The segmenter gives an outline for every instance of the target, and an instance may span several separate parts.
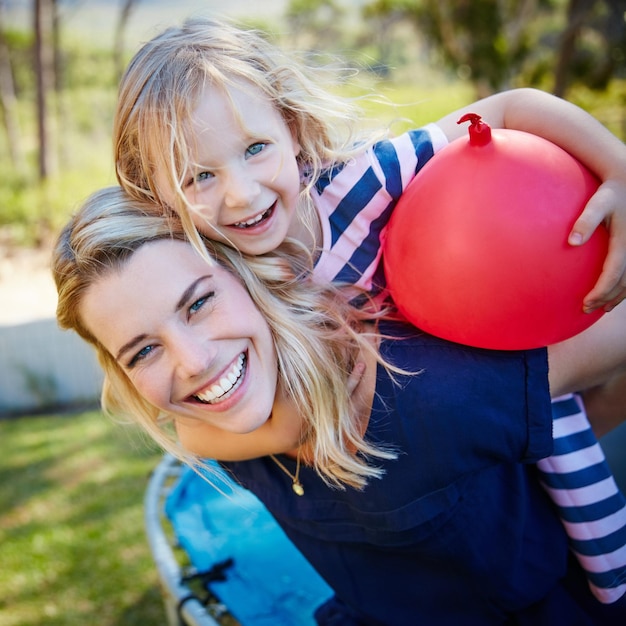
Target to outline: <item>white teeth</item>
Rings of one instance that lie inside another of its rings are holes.
[[[264,219],[268,214],[269,210],[258,215],[244,222],[238,222],[234,224],[235,227],[240,228],[246,228],[255,225]]]
[[[219,384],[215,384],[210,388],[210,392],[216,397],[217,397],[224,394],[227,390],[223,389]]]
[[[202,403],[211,404],[224,399],[224,396],[234,389],[240,381],[245,362],[245,356],[241,354],[233,366],[233,368],[222,377],[217,384],[213,384],[209,389],[193,396]]]

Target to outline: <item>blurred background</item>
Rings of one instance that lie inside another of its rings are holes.
[[[337,56],[360,72],[345,92],[356,95],[375,90],[395,106],[368,104],[367,114],[378,121],[406,118],[417,127],[487,94],[516,86],[535,86],[571,100],[594,115],[623,141],[626,137],[626,0],[265,0],[256,3],[239,0],[0,0],[0,387],[0,626],[85,624],[164,624],[154,569],[144,540],[141,501],[146,478],[159,454],[129,428],[111,424],[96,410],[101,376],[90,349],[72,335],[58,331],[54,318],[56,299],[47,264],[52,240],[74,209],[95,189],[115,182],[112,160],[111,131],[118,79],[130,57],[142,43],[167,26],[195,13],[229,17],[265,30],[283,47]]]

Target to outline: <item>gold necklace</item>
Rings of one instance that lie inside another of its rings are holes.
[[[296,470],[295,475],[290,472],[274,455],[269,455],[270,457],[276,464],[285,474],[291,478],[292,482],[292,489],[295,494],[299,496],[304,496],[304,489],[302,485],[299,480],[300,464],[300,449],[299,447],[296,459]]]

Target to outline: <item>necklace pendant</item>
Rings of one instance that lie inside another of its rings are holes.
[[[292,489],[295,494],[299,496],[303,496],[304,494],[304,489],[302,485],[298,482],[293,481],[292,485]]]

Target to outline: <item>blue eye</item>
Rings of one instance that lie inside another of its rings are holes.
[[[247,148],[246,153],[247,155],[254,156],[258,154],[263,151],[267,144],[263,142],[258,142],[253,144]]]
[[[186,189],[196,184],[198,184],[210,179],[215,176],[211,172],[207,171],[202,171],[195,175],[190,177],[184,183],[183,188]]]
[[[200,310],[206,301],[206,299],[205,298],[201,298],[192,304],[189,309],[191,313],[198,312],[196,311]]]
[[[212,291],[207,294],[199,298],[190,305],[189,309],[189,313],[192,314],[196,313],[201,310],[208,300],[214,296],[215,292]]]
[[[128,364],[128,367],[131,368],[134,366],[140,361],[146,358],[153,349],[153,346],[150,345],[143,348],[138,352],[134,355]]]
[[[207,171],[203,171],[198,174],[195,179],[195,182],[202,182],[211,178],[214,176],[211,172]]]

